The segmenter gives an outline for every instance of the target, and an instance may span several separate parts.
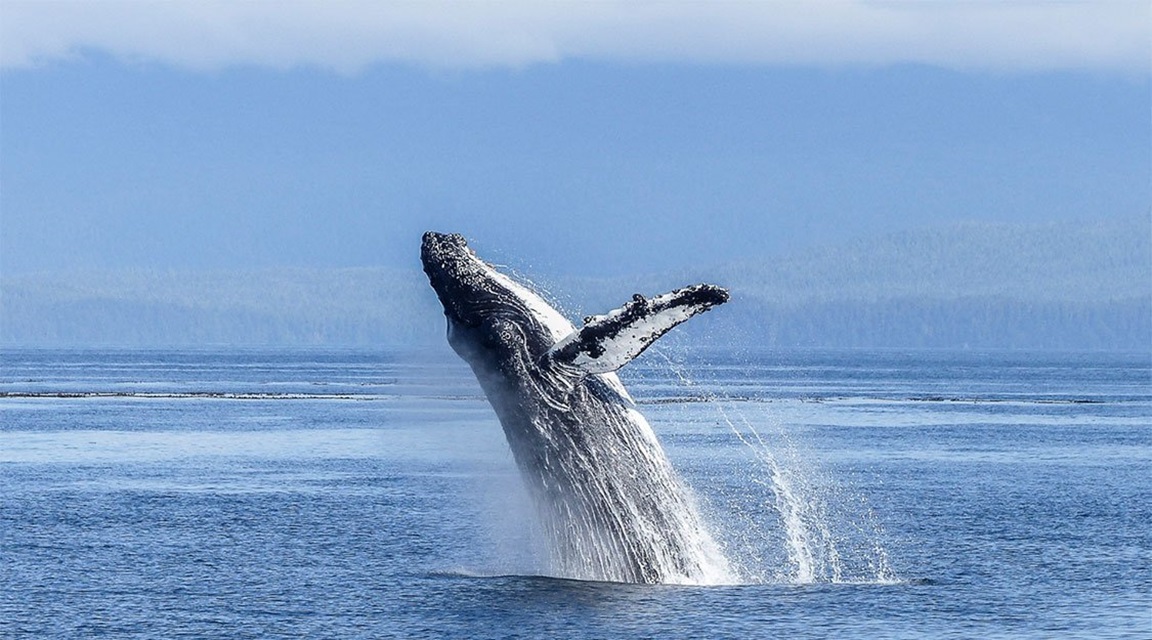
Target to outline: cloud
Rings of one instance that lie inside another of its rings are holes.
[[[0,68],[29,67],[101,52],[129,60],[155,61],[193,69],[216,69],[239,64],[284,68],[310,66],[351,73],[380,62],[403,62],[434,67],[522,66],[571,59],[656,62],[831,66],[921,63],[953,68],[1012,70],[1087,69],[1148,73],[1152,9],[1146,0],[1130,1],[864,0],[762,1],[650,1],[448,2],[286,1],[254,0],[230,2],[208,0],[62,1],[6,0],[0,7]]]

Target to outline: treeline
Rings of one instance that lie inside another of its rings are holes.
[[[1152,344],[1152,297],[1104,302],[1022,301],[991,297],[948,300],[896,299],[870,302],[840,301],[777,306],[738,296],[732,302],[677,330],[694,341],[727,344],[744,343],[777,347],[1074,349],[1111,350],[1148,350]],[[379,296],[372,304],[335,306],[319,289],[305,296],[311,303],[282,308],[261,304],[213,304],[107,297],[63,299],[17,292],[4,297],[0,341],[7,346],[192,346],[232,345],[306,346],[386,346],[442,342],[445,322],[434,297]]]
[[[726,310],[740,317],[716,316],[720,335],[727,329],[762,346],[781,347],[956,349],[1095,350],[1147,351],[1152,349],[1152,297],[1099,303],[1063,302],[1026,302],[997,298],[974,298],[954,300],[899,299],[873,302],[826,302],[787,308],[764,307]]]
[[[443,332],[443,319],[434,297],[417,271],[382,269],[344,269],[322,270],[289,269],[283,270],[201,272],[186,273],[112,272],[37,275],[5,279],[0,304],[0,344],[15,346],[90,346],[309,345],[390,345],[428,342]]]

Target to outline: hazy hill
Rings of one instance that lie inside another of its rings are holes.
[[[745,310],[763,317],[755,336],[772,344],[841,346],[1046,348],[1152,350],[1152,221],[1129,219],[1089,225],[1062,224],[1038,226],[972,225],[897,234],[793,254],[770,262],[733,265],[717,275],[750,300]],[[752,326],[756,318],[747,317],[742,324]]]
[[[1083,225],[1059,224],[1039,226],[971,225],[900,233],[746,262],[613,279],[539,278],[565,312],[573,318],[614,308],[635,292],[652,294],[695,281],[711,281],[731,287],[734,301],[679,332],[694,340],[772,346],[1098,349],[1149,350],[1152,346],[1152,223],[1142,218]],[[443,321],[439,306],[416,264],[412,269],[288,269],[189,273],[133,271],[35,274],[0,279],[0,342],[6,345],[387,345],[443,341]]]
[[[441,312],[420,271],[361,267],[357,269],[293,269],[187,272],[113,271],[39,274],[4,279],[0,324],[0,341],[9,345],[192,345],[233,344],[256,345],[339,345],[400,344],[429,340],[442,330]]]
[[[899,233],[840,246],[822,247],[762,263],[731,265],[724,274],[734,283],[759,297],[785,304],[806,304],[815,301],[878,301],[902,298],[920,298],[941,300],[991,296],[1019,300],[1096,302],[1148,297],[1152,291],[1152,222],[1128,218],[1083,226],[1066,224],[1016,226],[1010,225],[970,224],[940,229]]]

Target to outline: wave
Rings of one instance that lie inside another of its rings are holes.
[[[995,398],[989,398],[954,396],[914,396],[905,398],[904,401],[911,402],[946,403],[952,402],[959,403],[1008,403],[1031,404],[1105,404],[1116,400],[1110,400],[1079,398]]]
[[[781,402],[822,403],[844,403],[859,402],[882,403],[946,403],[971,404],[1062,405],[1095,405],[1148,402],[1150,398],[1146,396],[1118,396],[1102,398],[1063,397],[1043,398],[1009,397],[949,396],[873,396],[869,395],[853,396],[822,396],[812,395],[771,397],[744,395],[708,395],[692,396],[680,396],[637,398],[636,403],[642,405],[670,405],[717,402],[722,403],[761,403],[765,404]]]
[[[218,392],[210,391],[188,392],[105,391],[46,391],[42,392],[6,391],[0,393],[0,399],[6,398],[29,399],[36,398],[59,399],[118,398],[171,399],[214,399],[247,400],[373,400],[395,397],[376,394],[336,394],[287,392],[283,393],[269,392]]]
[[[928,578],[890,578],[796,581],[790,580],[766,580],[738,579],[729,583],[702,583],[696,584],[674,583],[636,583],[563,577],[532,573],[509,573],[494,571],[488,571],[459,567],[460,568],[430,571],[427,575],[434,578],[480,580],[512,580],[557,587],[615,588],[630,587],[645,589],[678,587],[695,588],[772,587],[794,587],[839,585],[848,586],[918,586],[939,584],[938,581]]]
[[[1149,402],[1150,398],[1142,396],[1119,396],[1103,398],[1066,397],[1038,398],[947,396],[940,395],[895,397],[859,396],[799,396],[773,397],[742,395],[686,395],[680,396],[637,398],[636,403],[640,405],[674,405],[712,403],[734,403],[765,404],[781,402],[820,403],[915,403],[938,404],[1004,404],[1027,405],[1098,405]],[[295,392],[161,391],[109,390],[83,390],[79,391],[0,391],[0,399],[88,399],[111,398],[259,400],[355,400],[360,401],[394,399],[404,394]],[[446,401],[477,400],[483,398],[477,394],[421,394],[420,399]],[[360,384],[365,387],[384,385]]]

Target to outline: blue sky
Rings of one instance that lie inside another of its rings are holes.
[[[1064,15],[1042,3],[1005,4],[1024,14],[984,16],[979,3],[936,3],[948,12],[892,24],[867,12],[868,3],[839,3],[864,13],[798,12],[799,4],[742,5],[716,16],[613,13],[587,16],[565,3],[551,13],[507,2],[482,15],[373,13],[372,5],[296,3],[270,23],[248,13],[273,4],[174,3],[95,4],[116,9],[88,16],[86,5],[61,4],[49,15],[38,2],[5,5],[0,68],[0,266],[4,273],[84,268],[200,269],[281,266],[414,266],[420,231],[462,231],[491,257],[539,271],[596,274],[648,272],[762,256],[869,234],[965,221],[1036,222],[1149,215],[1152,198],[1152,134],[1147,21],[1143,3],[1114,3],[1127,11]],[[777,14],[752,11],[756,6],[777,6]]]

